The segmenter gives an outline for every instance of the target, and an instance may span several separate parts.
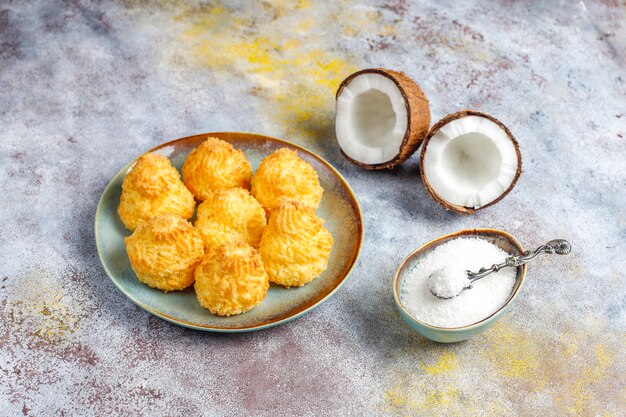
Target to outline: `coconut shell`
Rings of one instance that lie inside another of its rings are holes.
[[[443,118],[433,125],[424,141],[420,154],[420,172],[423,183],[426,189],[435,201],[441,205],[446,209],[465,214],[473,214],[478,210],[494,205],[507,195],[515,186],[522,172],[522,159],[519,144],[509,129],[501,122],[492,116],[478,111],[470,110],[463,110],[448,115]],[[432,187],[425,174],[424,165],[424,157],[430,140],[438,130],[450,122],[468,116],[477,116],[486,118],[493,122],[503,129],[513,144],[517,155],[517,167],[516,174],[511,183],[508,189],[503,192],[498,198],[487,204],[476,209],[469,207],[461,206],[450,203],[439,196]]]
[[[390,169],[409,158],[419,147],[425,139],[430,125],[430,113],[428,100],[423,92],[420,88],[412,79],[402,72],[379,68],[359,70],[346,78],[340,85],[336,94],[337,99],[344,88],[356,77],[365,73],[374,73],[382,75],[392,80],[399,89],[404,99],[405,105],[407,109],[407,128],[400,147],[400,151],[392,160],[378,164],[366,164],[353,159],[348,156],[340,149],[343,156],[353,163],[361,167],[369,170]]]

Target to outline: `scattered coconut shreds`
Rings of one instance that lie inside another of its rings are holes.
[[[512,190],[521,173],[522,161],[518,143],[506,126],[492,116],[471,110],[465,110],[446,116],[434,125],[423,144],[421,152],[421,174],[424,185],[433,198],[447,209],[469,214],[496,203]]]
[[[384,69],[366,69],[353,74],[343,81],[337,92],[336,113],[336,136],[342,152],[348,160],[366,169],[378,169],[391,168],[409,158],[417,149],[426,137],[430,123],[430,113],[427,99],[417,84],[403,73]]]

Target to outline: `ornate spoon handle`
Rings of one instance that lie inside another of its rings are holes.
[[[571,246],[568,241],[561,239],[554,239],[539,247],[533,251],[525,251],[524,254],[507,257],[503,263],[493,265],[489,268],[482,268],[477,272],[466,271],[467,276],[470,281],[473,282],[484,277],[492,272],[496,272],[505,267],[517,267],[526,263],[543,253],[548,254],[568,255],[571,251]]]

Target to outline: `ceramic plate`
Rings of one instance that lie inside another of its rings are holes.
[[[131,300],[142,308],[161,318],[186,327],[215,332],[240,332],[257,330],[277,325],[298,317],[311,310],[333,295],[346,280],[359,255],[363,236],[362,216],[355,195],[341,174],[322,158],[300,147],[278,139],[254,134],[222,132],[197,135],[183,138],[158,146],[150,151],[168,157],[179,170],[189,152],[200,144],[208,136],[214,136],[229,142],[236,148],[244,151],[255,170],[263,158],[281,147],[297,150],[299,156],[310,163],[317,172],[325,194],[316,213],[325,220],[325,225],[333,235],[334,243],[327,270],[312,282],[302,287],[287,289],[272,284],[264,301],[249,312],[233,317],[217,317],[201,307],[192,288],[179,292],[164,293],[140,283],[130,265],[125,249],[124,238],[131,234],[125,228],[117,213],[123,179],[136,160],[128,164],[113,178],[104,191],[98,206],[95,219],[95,235],[99,256],[105,270],[115,285]]]

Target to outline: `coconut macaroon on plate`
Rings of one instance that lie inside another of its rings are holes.
[[[198,135],[182,138],[159,146],[149,151],[168,157],[176,168],[180,170],[188,154],[209,136],[216,137],[232,144],[235,148],[243,151],[255,170],[264,157],[281,148],[287,148],[298,151],[298,155],[313,166],[317,173],[324,192],[317,214],[325,220],[325,226],[331,233],[335,242],[325,271],[313,281],[302,287],[288,289],[272,284],[264,301],[252,310],[236,316],[220,317],[201,307],[192,286],[186,290],[166,293],[146,286],[139,281],[131,267],[125,248],[124,238],[130,235],[117,213],[124,178],[137,160],[131,162],[115,175],[104,191],[98,206],[95,219],[95,235],[99,256],[106,272],[121,292],[137,305],[157,316],[176,324],[195,329],[218,332],[245,332],[271,327],[298,317],[313,309],[333,295],[347,279],[359,255],[363,237],[362,215],[356,198],[346,180],[324,159],[303,148],[279,139],[248,133],[219,132]]]

